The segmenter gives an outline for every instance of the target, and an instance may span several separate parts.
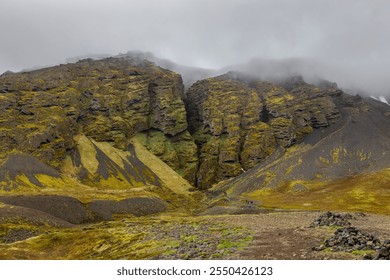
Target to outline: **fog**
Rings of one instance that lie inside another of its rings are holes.
[[[295,0],[227,0],[223,1],[211,0],[106,0],[55,0],[0,0],[0,74],[6,70],[19,71],[33,67],[65,63],[68,58],[87,55],[104,54],[113,55],[133,50],[148,51],[161,58],[168,59],[183,65],[206,68],[218,69],[233,65],[243,65],[250,61],[249,68],[256,72],[258,68],[253,68],[253,61],[262,65],[262,74],[279,74],[287,69],[279,65],[288,65],[288,71],[313,77],[317,76],[336,82],[342,87],[362,90],[370,94],[390,96],[389,68],[390,64],[390,1],[382,0]]]

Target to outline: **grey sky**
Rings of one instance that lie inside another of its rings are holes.
[[[343,86],[367,88],[376,87],[372,90],[389,94],[390,82],[390,1],[382,0],[257,0],[196,0],[90,0],[0,0],[0,73],[9,70],[17,71],[38,65],[49,65],[62,63],[69,57],[90,54],[104,53],[115,54],[132,50],[151,51],[157,56],[188,65],[217,68],[232,64],[243,63],[254,57],[269,59],[304,58],[318,62],[319,66],[312,68],[327,78],[331,78]]]

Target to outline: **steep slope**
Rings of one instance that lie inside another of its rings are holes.
[[[191,186],[181,181],[180,188],[172,181],[165,180],[139,158],[133,140],[134,136],[144,139],[145,145],[188,179],[194,178],[197,163],[196,146],[188,132],[185,107],[183,102],[184,90],[180,75],[158,67],[148,61],[140,60],[111,58],[102,60],[85,60],[75,63],[22,73],[1,75],[0,80],[0,178],[1,194],[7,196],[15,194],[63,194],[76,198],[85,204],[97,199],[125,199],[133,197],[149,197],[172,201],[172,208],[182,204],[192,207],[192,199],[188,190]],[[158,162],[153,168],[169,170],[169,166],[159,167]],[[149,151],[143,151],[144,158]],[[158,147],[158,152],[152,149]]]

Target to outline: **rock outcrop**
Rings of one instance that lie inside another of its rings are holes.
[[[208,188],[215,182],[239,175],[244,168],[248,169],[274,152],[275,148],[275,140],[270,126],[260,120],[263,109],[263,103],[256,91],[237,81],[228,80],[221,77],[198,81],[187,92],[187,106],[190,126],[189,128],[199,148],[200,165],[197,174],[197,186],[202,189]]]
[[[197,173],[197,186],[202,189],[209,188],[213,183],[234,177],[262,162],[271,155],[279,148],[285,148],[300,142],[315,129],[332,125],[340,119],[340,113],[333,101],[332,96],[341,93],[336,89],[323,89],[307,84],[301,80],[292,80],[284,86],[254,80],[250,81],[243,79],[236,73],[230,73],[218,77],[199,81],[188,90],[186,102],[188,114],[189,128],[199,148],[199,169]]]

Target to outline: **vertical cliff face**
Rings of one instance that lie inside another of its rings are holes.
[[[249,169],[275,151],[275,140],[270,126],[261,121],[264,103],[256,91],[239,82],[222,78],[212,78],[195,83],[188,91],[187,95],[188,101],[188,117],[190,125],[189,129],[193,136],[199,148],[200,165],[197,174],[197,186],[202,189],[208,188],[214,183],[221,180],[239,175],[244,168]]]
[[[273,153],[279,147],[283,148],[288,147],[300,141],[315,128],[330,126],[341,117],[331,96],[339,93],[336,89],[330,89],[324,90],[307,84],[300,80],[286,82],[283,86],[264,82],[254,81],[248,82],[240,80],[234,74],[227,74],[219,77],[198,81],[187,91],[187,105],[189,128],[199,149],[199,168],[197,174],[197,186],[202,189],[209,188],[213,183],[236,176],[262,162]]]

